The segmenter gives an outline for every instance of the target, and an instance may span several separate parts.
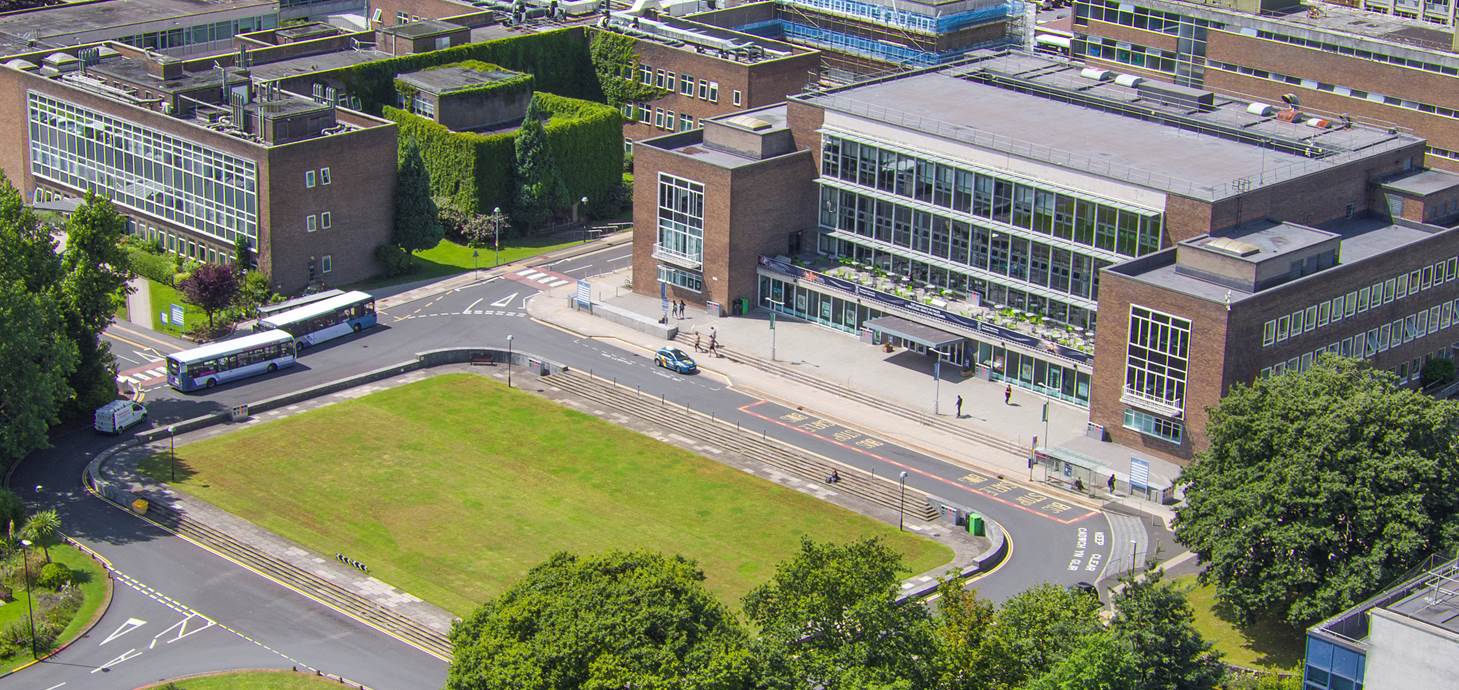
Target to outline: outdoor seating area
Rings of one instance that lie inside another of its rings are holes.
[[[912,276],[893,273],[877,266],[864,264],[848,258],[833,259],[818,256],[812,263],[799,259],[803,267],[889,294],[965,317],[987,322],[995,325],[1090,354],[1094,354],[1094,331],[1059,322],[1040,314],[1006,306],[989,304],[978,297],[954,290],[916,281]]]

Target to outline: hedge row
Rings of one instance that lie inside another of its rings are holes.
[[[391,106],[384,106],[382,115],[398,124],[401,146],[412,140],[419,146],[430,180],[433,197],[466,214],[489,213],[495,206],[509,211],[514,195],[515,131],[490,134],[454,132],[430,120]],[[571,200],[587,196],[593,206],[611,199],[621,181],[623,148],[621,116],[615,108],[601,104],[539,92],[535,96],[551,116],[546,126],[548,142],[561,169]]]
[[[589,38],[581,26],[510,37],[439,50],[372,61],[319,73],[326,76],[337,78],[348,94],[360,98],[363,111],[382,115],[385,107],[396,104],[396,78],[398,74],[467,61],[478,61],[533,75],[536,89],[563,96],[598,101],[603,97],[589,51]]]

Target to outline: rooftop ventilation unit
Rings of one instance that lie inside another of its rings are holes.
[[[1258,247],[1250,243],[1232,238],[1219,237],[1210,239],[1205,245],[1207,248],[1234,256],[1243,257],[1258,253],[1260,251]]]
[[[1121,86],[1134,88],[1139,86],[1144,80],[1144,78],[1136,75],[1126,74],[1119,74],[1114,79],[1115,83]]]
[[[1107,81],[1113,79],[1115,73],[1109,70],[1086,67],[1080,71],[1080,76],[1089,79],[1099,81]]]
[[[1251,114],[1263,117],[1271,117],[1275,112],[1275,107],[1268,104],[1257,102],[1252,102],[1247,106],[1246,111]]]

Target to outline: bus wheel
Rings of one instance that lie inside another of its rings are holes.
[[[267,372],[272,373],[277,371],[277,365],[274,363],[270,363],[267,368]]]
[[[357,323],[352,325],[352,329],[354,333],[358,333],[362,330],[360,324]]]
[[[206,387],[210,389],[214,388],[216,385],[216,378],[209,378],[206,383]]]

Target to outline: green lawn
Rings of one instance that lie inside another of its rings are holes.
[[[1304,633],[1277,621],[1260,621],[1248,627],[1240,627],[1222,615],[1216,601],[1216,593],[1214,585],[1200,586],[1194,574],[1176,578],[1175,582],[1186,589],[1188,599],[1194,611],[1195,625],[1204,638],[1212,642],[1223,655],[1226,662],[1252,668],[1286,672],[1299,672],[1304,653]]]
[[[320,690],[326,687],[342,688],[354,686],[342,686],[337,682],[306,674],[289,671],[253,671],[205,676],[176,681],[172,681],[172,686],[179,690]],[[155,685],[147,686],[147,690],[171,689],[167,682]]]
[[[413,268],[408,274],[386,278],[375,278],[348,286],[355,289],[367,289],[398,283],[436,278],[471,271],[474,266],[483,270],[492,268],[496,265],[496,253],[490,245],[474,249],[444,238],[436,247],[418,252],[412,256]],[[546,238],[515,238],[508,240],[504,238],[500,254],[500,262],[504,264],[578,244],[579,241],[555,242]],[[479,256],[473,259],[473,251],[479,252]]]
[[[945,563],[953,556],[946,547],[532,395],[473,374],[440,376],[177,448],[180,488],[301,543],[321,554],[343,553],[368,565],[373,575],[463,616],[519,579],[527,569],[558,550],[587,553],[616,548],[650,548],[695,558],[706,572],[708,587],[731,604],[771,575],[775,564],[795,552],[802,535],[839,542],[873,534],[885,538],[917,573]],[[156,478],[166,479],[166,456],[157,456],[142,468]]]
[[[148,283],[152,326],[154,330],[182,338],[187,330],[198,323],[206,323],[207,317],[205,312],[192,304],[185,302],[181,293],[173,287],[148,279]],[[167,312],[169,320],[171,319],[171,307],[173,303],[182,306],[184,311],[184,323],[182,329],[171,323],[163,324],[158,317],[163,312]]]
[[[66,564],[75,574],[75,581],[82,590],[84,596],[82,604],[73,618],[57,639],[56,647],[64,644],[78,636],[88,627],[105,599],[108,578],[103,568],[89,557],[73,547],[64,544],[50,547],[51,560]],[[22,588],[13,592],[14,600],[0,607],[0,629],[7,627],[14,621],[25,620],[27,615],[27,592]],[[32,660],[27,651],[15,656],[0,658],[0,675]],[[45,561],[38,551],[31,555],[32,577],[36,577],[39,568]]]

